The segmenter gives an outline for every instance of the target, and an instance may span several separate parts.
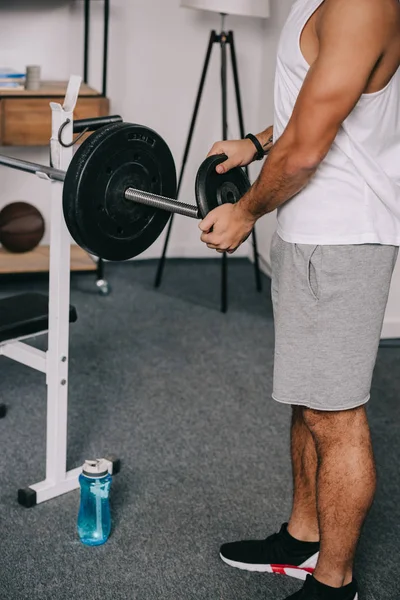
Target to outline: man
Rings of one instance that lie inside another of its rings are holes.
[[[278,208],[278,228],[272,243],[272,283],[276,336],[273,398],[293,406],[292,431],[292,454],[294,489],[293,509],[288,525],[266,540],[224,544],[220,555],[227,564],[251,571],[282,572],[306,580],[303,589],[289,597],[293,600],[358,600],[357,584],[353,577],[353,563],[360,532],[376,491],[376,474],[365,405],[368,401],[383,319],[400,240],[400,10],[399,0],[296,0],[284,29],[278,52],[275,99],[274,145],[257,181],[239,203],[216,208],[200,225],[203,242],[219,252],[234,252],[248,236],[258,218]],[[216,169],[223,172],[262,157],[262,148],[269,145],[270,129],[252,139],[216,143],[209,154],[225,153],[229,159]]]

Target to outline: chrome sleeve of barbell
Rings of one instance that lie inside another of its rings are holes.
[[[141,204],[164,210],[169,212],[197,219],[199,218],[199,212],[197,207],[187,204],[185,204],[173,199],[131,188],[128,188],[125,192],[125,199]]]
[[[54,168],[49,166],[39,164],[3,155],[0,155],[0,164],[14,169],[38,175],[39,176],[43,175],[47,175],[50,179],[58,181],[65,181],[65,172]]]

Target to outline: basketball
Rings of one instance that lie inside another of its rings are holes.
[[[39,210],[30,204],[23,202],[17,202],[6,205],[0,212],[0,242],[4,248],[13,253],[20,253],[27,252],[35,248],[39,244],[43,237],[45,230],[45,225],[44,220]]]

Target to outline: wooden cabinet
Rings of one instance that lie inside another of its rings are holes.
[[[51,133],[51,112],[49,102],[58,102],[62,104],[68,83],[52,82],[43,82],[40,90],[36,92],[25,90],[8,92],[0,90],[0,146],[48,146]],[[83,83],[74,115],[74,119],[81,119],[91,117],[105,116],[109,114],[109,101],[92,88]]]
[[[0,90],[0,146],[49,146],[51,134],[51,111],[49,103],[54,102],[63,104],[67,86],[67,82],[42,82],[40,90],[34,92],[26,90],[16,91]],[[39,246],[30,252],[22,254],[14,254],[7,252],[4,248],[0,248],[0,275],[11,273],[35,273],[49,271],[49,246]],[[93,117],[107,116],[109,112],[109,100],[85,84],[82,84],[79,97],[74,114],[74,120]],[[99,265],[79,247],[72,245],[71,250],[71,271],[98,271],[98,279],[103,279],[101,260]],[[105,293],[106,287],[99,287]]]

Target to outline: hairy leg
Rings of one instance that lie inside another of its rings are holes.
[[[351,582],[355,554],[362,526],[372,504],[376,488],[376,472],[371,439],[365,408],[361,407],[353,410],[327,413],[304,409],[304,419],[315,441],[318,459],[317,480],[317,506],[321,541],[320,556],[314,576],[321,582],[333,587],[340,587]]]
[[[314,542],[319,540],[319,531],[316,498],[316,485],[317,457],[314,439],[304,420],[304,407],[294,405],[292,416],[291,439],[291,449],[293,476],[293,507],[288,529],[289,533],[295,538],[303,541]]]

